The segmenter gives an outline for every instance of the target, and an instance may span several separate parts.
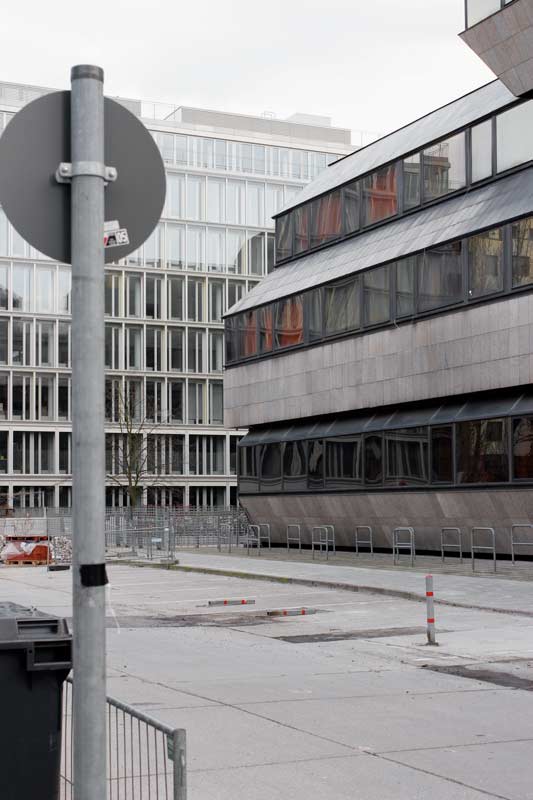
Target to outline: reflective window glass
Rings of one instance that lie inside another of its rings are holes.
[[[324,301],[325,309],[324,317],[325,321],[325,335],[329,335],[355,329],[360,326],[359,277],[354,277],[325,288],[324,293],[325,297]]]
[[[467,0],[467,27],[470,27],[501,9],[501,0]]]
[[[343,233],[348,234],[357,231],[360,227],[360,184],[358,180],[344,187],[343,192]]]
[[[421,198],[421,161],[420,152],[408,157],[403,160],[403,201],[404,209],[407,210],[419,205]]]
[[[243,357],[249,357],[257,354],[257,315],[255,310],[251,310],[243,313],[241,316],[242,322],[242,328],[241,345]]]
[[[533,127],[533,101],[529,101],[513,108],[497,116],[497,171],[500,172],[529,161],[533,159],[533,138],[531,134]]]
[[[387,322],[390,318],[389,266],[385,266],[365,272],[363,276],[364,297],[363,301],[364,315],[364,325],[372,325]]]
[[[509,466],[507,432],[507,424],[505,419],[492,419],[479,421],[457,423],[456,428],[457,456],[457,483],[479,483],[504,482],[509,480]]]
[[[225,236],[225,229],[221,228],[210,228],[207,229],[207,262],[208,270],[212,272],[223,272],[225,269],[225,253],[226,249]]]
[[[323,440],[312,440],[307,443],[308,467],[308,489],[314,489],[324,488],[324,444]]]
[[[364,467],[365,483],[370,486],[383,484],[383,445],[381,435],[367,435],[364,440]]]
[[[257,183],[249,181],[247,185],[247,205],[246,224],[254,226],[263,227],[265,218],[265,188],[264,183]]]
[[[437,247],[426,251],[418,257],[418,311],[425,311],[459,302],[463,299],[462,243],[459,241],[454,243]]]
[[[259,329],[259,344],[260,352],[262,353],[271,351],[273,346],[273,311],[271,306],[269,306],[258,309]]]
[[[262,276],[265,271],[265,233],[261,233],[249,235],[248,244],[248,270],[250,274]]]
[[[362,437],[357,436],[353,437],[345,437],[326,440],[326,457],[325,470],[326,488],[335,489],[347,489],[362,483]]]
[[[174,217],[185,218],[185,176],[177,174],[167,174],[166,179],[167,188],[166,201],[166,215]]]
[[[288,213],[276,219],[276,226],[275,230],[276,238],[276,260],[279,262],[291,257],[293,254],[293,213]]]
[[[302,253],[309,249],[310,243],[310,215],[311,207],[310,203],[295,209],[292,213],[294,220],[294,229],[295,253]]]
[[[367,226],[395,215],[398,211],[397,180],[397,169],[395,164],[382,168],[362,179],[363,209],[363,224]]]
[[[324,304],[323,297],[323,288],[317,288],[310,291],[305,294],[305,312],[306,316],[308,333],[310,341],[315,341],[322,338],[324,322],[323,315],[323,308]]]
[[[512,445],[513,449],[513,477],[516,479],[533,479],[533,417],[522,417],[513,420],[513,427],[512,431],[513,439]]]
[[[207,190],[207,218],[209,222],[224,223],[226,218],[225,207],[225,191],[226,183],[225,179],[210,178],[209,176]]]
[[[245,182],[237,180],[228,180],[227,185],[227,221],[231,224],[245,224]]]
[[[472,182],[476,182],[492,176],[492,120],[488,120],[472,127],[471,132],[471,156]]]
[[[516,287],[533,283],[533,218],[532,217],[520,221],[512,225],[512,286]]]
[[[387,457],[385,483],[389,485],[400,486],[423,485],[428,482],[428,432],[426,427],[415,427],[386,432],[384,436],[386,444],[386,453]]]
[[[187,175],[187,218],[194,220],[205,220],[205,177],[197,176]]]
[[[288,491],[305,490],[307,483],[306,448],[306,442],[300,441],[285,443],[283,458],[283,469],[284,489]]]
[[[246,257],[246,237],[244,231],[232,229],[227,229],[226,239],[227,255],[227,271],[236,274],[243,274],[245,271]]]
[[[410,257],[397,262],[396,267],[396,317],[410,316],[416,312],[415,299],[416,257]]]
[[[4,310],[8,309],[9,296],[8,281],[9,273],[9,269],[8,265],[4,264],[0,264],[0,309]]]
[[[503,290],[503,228],[498,228],[469,238],[468,242],[469,264],[469,297],[478,297]]]
[[[58,312],[61,314],[69,314],[71,311],[71,271],[68,269],[64,269],[60,268],[58,271]],[[116,299],[117,305],[115,310],[115,314],[118,315],[118,296]],[[116,276],[118,284],[119,276]]]
[[[256,491],[258,487],[258,479],[256,452],[258,448],[254,447],[243,447],[237,449],[238,454],[239,472],[239,490],[242,492],[249,492]]]
[[[259,446],[259,457],[261,488],[262,491],[269,491],[281,489],[281,448],[279,443],[274,443]]]
[[[315,201],[311,204],[312,209],[311,214],[311,228],[310,247],[316,247],[336,239],[341,235],[342,231],[341,196],[341,191],[337,190],[329,193]]]
[[[168,268],[183,269],[185,264],[185,226],[176,224],[168,223],[166,227],[166,259]]]
[[[31,311],[33,298],[33,265],[29,264],[13,264],[13,295],[12,295],[13,309],[18,309],[22,311]]]
[[[275,332],[275,347],[280,349],[303,343],[303,309],[302,296],[296,296],[279,301],[276,305]]]
[[[206,232],[204,227],[189,225],[187,227],[187,262],[186,260],[187,269],[192,270],[201,271],[205,269],[206,253]]]
[[[423,151],[424,183],[424,201],[430,201],[462,188],[466,185],[466,167],[465,136],[464,132],[431,146]]]
[[[283,189],[283,185],[273,184],[266,184],[265,209],[265,223],[267,227],[274,227],[274,222],[272,218],[283,206],[283,200],[284,194]]]
[[[445,426],[433,427],[431,430],[431,480],[436,483],[453,483],[453,429],[451,425]]]

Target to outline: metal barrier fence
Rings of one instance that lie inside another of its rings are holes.
[[[107,800],[187,800],[186,730],[174,729],[154,719],[121,701],[107,697],[107,755],[108,761]],[[70,800],[74,797],[72,702],[72,679],[68,677],[63,690],[63,731],[60,778],[60,800]]]

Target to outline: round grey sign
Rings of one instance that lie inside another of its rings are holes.
[[[8,218],[20,235],[39,251],[55,260],[70,264],[70,183],[57,183],[55,176],[59,163],[70,163],[70,91],[49,93],[24,106],[9,123],[0,140],[0,202]],[[105,229],[102,233],[105,243],[105,262],[117,261],[137,249],[149,236],[159,221],[164,203],[166,187],[164,165],[158,149],[152,137],[139,119],[123,106],[105,97],[105,166],[116,167],[118,178],[105,188]]]

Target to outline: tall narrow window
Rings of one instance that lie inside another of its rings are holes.
[[[262,231],[262,233],[252,235],[248,241],[249,253],[248,258],[249,270],[250,274],[261,276],[265,273],[265,235]]]
[[[276,261],[280,262],[291,257],[294,251],[294,220],[293,213],[288,213],[276,219],[275,229],[276,243],[275,247],[276,251]]]
[[[426,251],[418,257],[418,307],[419,311],[425,311],[463,301],[463,280],[462,241],[449,244],[440,246]]]
[[[420,204],[421,194],[421,163],[420,152],[403,159],[403,197],[404,211],[413,208]]]
[[[213,272],[224,272],[226,267],[226,261],[225,230],[221,228],[210,228],[207,229],[207,259],[208,271]]]
[[[509,478],[509,464],[507,434],[507,421],[503,419],[492,419],[472,422],[463,422],[456,425],[457,447],[457,483],[476,483],[507,482]]]
[[[187,412],[188,424],[204,424],[204,383],[199,381],[194,381],[188,380],[188,397]]]
[[[423,151],[424,187],[424,201],[429,201],[440,197],[463,188],[466,184],[466,163],[465,134],[464,132],[431,146]]]
[[[191,270],[202,271],[205,269],[206,257],[206,243],[205,228],[197,226],[187,225],[187,269]]]
[[[398,211],[397,172],[396,163],[382,168],[362,179],[363,201],[363,225],[370,225],[395,215]]]
[[[381,485],[383,481],[383,443],[381,435],[369,435],[365,437],[364,444],[364,463],[365,483],[370,486],[377,485]]]
[[[209,381],[209,424],[216,425],[223,425],[224,421],[223,398],[223,385],[222,381]]]
[[[222,322],[222,319],[224,311],[224,294],[225,286],[223,281],[217,280],[209,280],[209,322]]]
[[[168,367],[170,371],[175,371],[182,372],[184,367],[183,362],[183,330],[178,328],[168,328]]]
[[[389,278],[390,274],[389,267],[385,266],[365,272],[363,276],[363,281],[364,293],[363,297],[364,321],[364,325],[372,325],[387,322],[390,318],[390,301]]]
[[[228,229],[226,238],[227,248],[227,268],[228,272],[238,274],[244,274],[246,267],[246,237],[244,231]]]
[[[469,297],[478,297],[503,290],[503,228],[498,228],[475,236],[471,236],[468,241],[469,253]]]
[[[276,305],[275,328],[275,347],[280,349],[303,343],[303,307],[302,296],[300,295],[280,300]]]
[[[529,133],[533,127],[533,101],[528,101],[500,114],[496,117],[497,123],[497,171],[500,172],[529,161],[533,159],[533,142]]]
[[[415,302],[416,257],[404,258],[396,264],[396,316],[401,317],[413,315],[416,309]]]
[[[205,219],[205,178],[202,176],[197,176],[187,175],[187,218],[200,221]]]
[[[190,321],[203,321],[204,311],[203,313],[204,301],[204,279],[188,278],[187,281],[187,319]]]
[[[166,258],[167,266],[172,269],[184,269],[185,265],[185,226],[171,223],[167,223],[166,230]]]
[[[224,334],[220,331],[210,331],[209,335],[210,349],[210,370],[213,372],[223,372]]]
[[[167,400],[168,418],[168,422],[181,423],[184,421],[184,381],[180,380],[168,380],[168,396]]]
[[[13,292],[12,297],[13,309],[17,309],[21,311],[29,311],[33,310],[33,265],[18,263],[13,265]]]
[[[492,120],[488,120],[472,127],[471,132],[471,149],[472,181],[473,183],[492,176]]]
[[[360,227],[360,206],[361,202],[360,195],[361,187],[359,181],[354,181],[343,188],[343,233],[348,234],[357,231]]]
[[[196,329],[189,328],[187,332],[187,368],[189,372],[204,372],[204,343],[205,331]]]
[[[178,174],[166,174],[167,187],[166,204],[167,208],[166,212],[168,216],[180,218],[185,218],[185,176]]]
[[[226,219],[225,204],[225,197],[226,181],[223,179],[209,177],[207,188],[207,219],[209,222],[224,223]]]
[[[512,282],[513,288],[533,283],[533,216],[515,223],[512,227]]]
[[[59,314],[71,314],[71,273],[70,269],[59,268],[57,276],[58,282],[58,310]],[[117,317],[119,314],[118,309],[116,313]]]
[[[295,248],[295,253],[301,253],[307,251],[310,246],[310,226],[311,206],[309,203],[295,209],[293,213],[294,219],[295,234],[294,238]]]
[[[325,288],[325,334],[329,335],[355,329],[360,326],[359,278],[353,277]]]
[[[310,247],[316,247],[336,239],[342,234],[341,194],[341,190],[336,190],[320,198],[312,203]]]
[[[183,278],[168,278],[168,318],[172,320],[183,320]]]
[[[428,431],[426,427],[415,427],[386,432],[384,436],[386,445],[386,464],[385,483],[394,486],[425,485],[428,481]]]

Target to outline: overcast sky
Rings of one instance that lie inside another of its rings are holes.
[[[351,129],[386,133],[494,78],[491,73],[456,36],[464,27],[463,0],[208,0],[38,0],[3,0],[0,39],[2,71],[0,80],[68,89],[69,67],[76,63],[95,63],[106,69],[106,94],[253,114],[269,111],[281,118],[297,112],[331,115],[334,124]]]

